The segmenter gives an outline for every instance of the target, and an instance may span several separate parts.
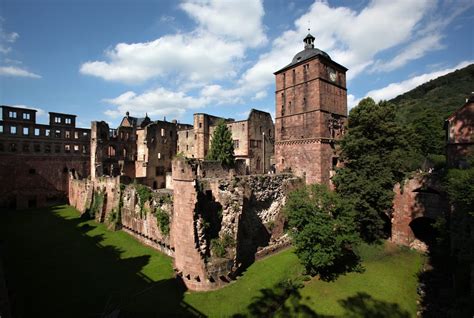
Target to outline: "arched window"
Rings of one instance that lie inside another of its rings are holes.
[[[109,158],[111,157],[115,157],[116,155],[116,150],[114,146],[109,146],[107,152],[107,154]]]

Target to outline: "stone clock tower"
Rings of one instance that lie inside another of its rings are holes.
[[[342,136],[347,118],[347,103],[346,74],[347,68],[331,60],[328,54],[314,47],[314,37],[309,33],[304,39],[305,46],[304,50],[295,55],[291,63],[274,73],[276,78],[276,91],[275,158],[277,172],[291,171],[297,175],[306,177],[306,184],[319,183],[330,185],[330,180],[338,161],[338,157],[335,147],[335,141]]]

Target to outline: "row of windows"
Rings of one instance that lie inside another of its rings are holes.
[[[48,137],[53,136],[56,138],[62,138],[63,131],[60,129],[56,129],[52,130],[47,128],[36,128],[32,129],[29,127],[25,127],[17,126],[13,125],[4,127],[4,125],[0,125],[0,133],[8,133],[12,135],[17,135],[21,131],[22,136],[30,136],[31,132],[35,136],[43,136]],[[88,132],[73,131],[65,130],[64,133],[64,138],[70,139],[72,138],[76,139],[83,138],[88,138]]]
[[[63,118],[64,120],[64,124],[72,124],[72,118],[67,118],[69,117],[64,118],[56,116],[54,118],[54,123],[55,123],[59,124],[63,122]]]
[[[76,145],[66,144],[62,145],[58,144],[45,144],[45,145],[34,143],[36,144],[30,145],[29,143],[25,143],[21,144],[21,150],[19,144],[15,143],[10,143],[6,145],[0,142],[0,152],[8,151],[12,152],[16,152],[21,151],[26,153],[31,152],[42,153],[40,152],[49,153],[62,153],[60,152],[69,153],[77,153],[88,154],[88,147],[85,145]]]
[[[15,111],[9,111],[8,113],[8,117],[11,119],[16,119],[18,117],[18,113]],[[31,114],[29,113],[24,112],[23,114],[22,112],[22,119],[25,120],[31,120]]]

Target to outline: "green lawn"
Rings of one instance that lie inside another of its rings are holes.
[[[287,250],[258,262],[249,267],[237,281],[217,291],[196,293],[186,292],[184,287],[172,277],[172,259],[141,244],[125,233],[108,231],[103,224],[80,219],[79,215],[72,207],[60,206],[50,209],[0,212],[0,239],[4,263],[15,315],[25,317],[100,317],[103,312],[109,312],[111,308],[121,308],[121,317],[156,317],[158,312],[162,316],[190,316],[198,314],[215,317],[230,316],[237,313],[245,313],[247,307],[255,297],[262,295],[261,289],[270,288],[280,281],[298,276],[302,268],[292,250]],[[370,308],[362,308],[367,312],[374,306],[379,313],[386,309],[407,310],[413,317],[416,311],[416,280],[415,275],[423,259],[418,254],[404,250],[364,247],[363,252],[367,271],[362,274],[349,274],[332,283],[326,283],[315,280],[307,282],[301,293],[305,298],[302,302],[319,314],[332,315],[346,315],[348,308],[355,312],[354,306],[362,303]],[[369,298],[357,292],[367,292]],[[351,296],[360,297],[354,300]]]

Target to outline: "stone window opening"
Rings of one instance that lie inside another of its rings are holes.
[[[190,150],[189,149],[189,146],[187,144],[186,146],[186,151]]]
[[[157,156],[158,159],[161,159],[161,153],[158,153]]]
[[[51,153],[51,145],[50,144],[46,144],[45,147],[45,153]]]
[[[74,138],[77,139],[79,138],[79,133],[80,132],[76,131],[74,133]]]
[[[292,103],[293,102],[289,101],[289,111],[291,114],[292,110]]]
[[[165,131],[162,127],[161,129],[161,137],[164,137],[165,133]]]
[[[202,128],[202,123],[200,121],[199,126],[199,128]]]
[[[17,150],[17,145],[15,143],[11,143],[10,146],[10,151],[12,152],[16,152]]]
[[[82,150],[83,148],[82,153],[85,154],[87,153],[87,146],[85,145],[83,145]]]
[[[9,111],[9,118],[15,119],[17,118],[17,114],[16,111]]]
[[[34,135],[36,136],[40,136],[40,129],[39,128],[35,128],[34,131]]]
[[[50,129],[45,129],[45,136],[49,137],[50,135]]]
[[[59,130],[55,130],[55,137],[57,138],[61,138],[61,131]]]
[[[71,118],[65,118],[65,124],[71,124],[72,122]]]
[[[61,148],[60,145],[55,145],[55,153],[60,153],[61,152]]]
[[[292,71],[292,77],[293,85],[295,83],[296,77],[296,73],[294,68]]]
[[[41,145],[39,144],[34,144],[34,151],[37,152],[41,152]]]
[[[87,137],[88,135],[88,133],[87,132],[83,132],[82,135],[83,137]],[[127,140],[128,138],[128,133],[127,135]]]
[[[107,150],[107,154],[109,158],[117,156],[116,155],[116,150],[114,146],[109,146]]]
[[[170,137],[173,137],[173,132],[174,131],[170,130]]]
[[[15,126],[10,126],[10,133],[14,135],[15,134],[17,133],[17,127]]]
[[[65,144],[64,147],[65,152],[68,153],[70,152],[71,148],[69,144]]]
[[[234,147],[234,149],[238,149],[239,147],[239,140],[235,140],[233,141]]]
[[[3,143],[0,143],[0,152],[3,152],[4,151],[4,147]]]
[[[55,123],[61,123],[61,118],[59,117],[55,117],[54,120]]]
[[[27,127],[23,127],[23,135],[27,136],[28,134],[29,136],[29,128]]]
[[[80,149],[79,146],[80,145],[74,145],[74,149],[73,147],[75,153],[78,153]]]
[[[23,113],[23,119],[26,120],[30,120],[31,119],[30,114],[31,113]]]
[[[66,165],[63,169],[63,173],[67,173],[68,171],[68,169]]]
[[[67,139],[71,138],[71,132],[69,131],[65,131],[65,138],[69,138]]]
[[[197,139],[197,135],[195,133],[194,138],[196,141]]]
[[[24,143],[23,146],[23,152],[29,152],[29,144],[28,143]]]
[[[3,125],[0,125],[0,133],[3,133]]]
[[[186,140],[188,137],[188,131],[186,131]]]

